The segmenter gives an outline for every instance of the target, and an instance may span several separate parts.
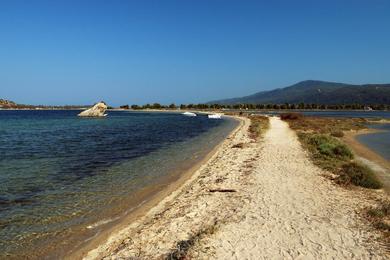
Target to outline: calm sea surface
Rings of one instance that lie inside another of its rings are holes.
[[[10,257],[37,256],[47,253],[46,249],[59,250],[55,245],[66,248],[76,235],[81,239],[86,239],[98,233],[99,228],[125,214],[145,199],[141,196],[155,187],[160,187],[177,178],[182,170],[187,169],[202,158],[231,131],[237,123],[231,119],[212,120],[203,115],[196,117],[188,117],[173,113],[113,112],[109,112],[107,118],[83,119],[76,116],[79,111],[0,111],[0,258]]]
[[[385,159],[390,161],[390,124],[373,124],[368,127],[376,129],[383,130],[383,131],[376,133],[361,135],[357,136],[357,140],[361,143],[365,145],[377,153],[381,155]]]

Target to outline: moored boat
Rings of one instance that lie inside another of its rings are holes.
[[[209,113],[208,118],[213,119],[221,119],[221,116],[223,115],[219,114],[210,114]]]
[[[183,113],[182,114],[182,115],[187,116],[193,116],[191,117],[198,116],[194,113],[190,112],[185,112]]]

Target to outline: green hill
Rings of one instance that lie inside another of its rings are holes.
[[[311,80],[303,81],[288,87],[275,89],[276,90],[258,92],[252,95],[236,98],[212,101],[209,104],[279,104],[288,103],[293,104],[304,103],[327,104],[327,105],[336,104],[390,104],[390,84],[373,84],[357,85]]]

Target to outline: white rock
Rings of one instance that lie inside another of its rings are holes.
[[[100,102],[96,104],[93,107],[79,113],[78,116],[83,117],[102,117],[106,116],[105,112],[107,108],[107,106],[104,102]]]

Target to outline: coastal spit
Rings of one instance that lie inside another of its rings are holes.
[[[383,190],[373,191],[357,188],[350,189],[336,185],[329,177],[330,173],[314,165],[306,151],[302,147],[295,132],[289,128],[288,124],[277,117],[270,117],[270,127],[259,140],[253,139],[248,131],[250,124],[250,119],[241,117],[239,127],[221,144],[213,155],[177,189],[162,200],[142,217],[133,222],[123,226],[98,243],[91,243],[71,256],[86,259],[252,259],[292,259],[296,258],[323,259],[335,258],[340,259],[388,259],[389,255],[385,245],[380,242],[380,235],[360,214],[366,206],[373,205],[378,198],[385,196]]]

